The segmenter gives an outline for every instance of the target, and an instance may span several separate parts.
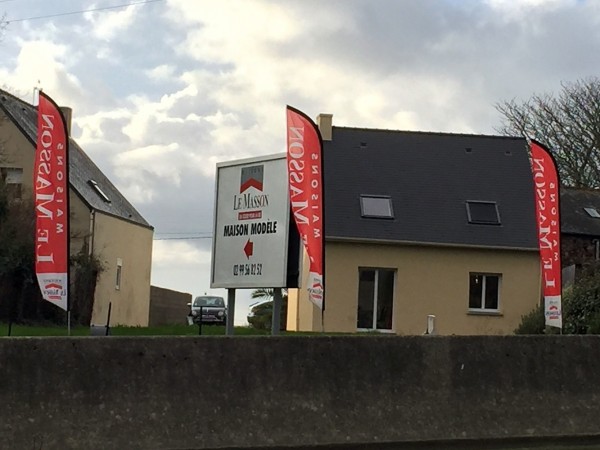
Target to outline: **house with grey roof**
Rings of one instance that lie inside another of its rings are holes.
[[[540,302],[540,268],[533,185],[527,145],[525,139],[494,136],[400,131],[331,126],[331,115],[320,115],[317,120],[323,139],[324,207],[325,213],[325,309],[323,314],[308,302],[304,288],[288,294],[288,329],[349,332],[374,330],[408,335],[423,334],[432,321],[438,334],[511,334],[523,317]]]
[[[111,324],[148,326],[149,313],[153,228],[94,163],[73,138],[69,138],[71,255],[82,253],[96,257],[102,266],[96,282],[92,314],[92,323],[106,323],[110,303],[111,307]],[[33,168],[37,131],[37,111],[35,107],[0,89],[0,125],[3,159],[0,163],[0,171],[5,181],[18,196],[32,194]],[[70,109],[62,108],[68,123],[67,127],[70,133]]]
[[[562,187],[560,196],[561,224],[561,251],[563,267],[573,266],[580,267],[590,263],[600,261],[600,189]]]

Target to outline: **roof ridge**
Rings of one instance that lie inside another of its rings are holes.
[[[400,130],[377,128],[354,127],[340,126],[333,126],[334,129],[365,131],[382,132],[391,133],[414,134],[428,135],[449,136],[454,136],[477,137],[499,139],[497,138],[512,140],[524,140],[525,138],[521,136],[508,136],[487,134],[467,133],[446,132],[436,131],[408,130]]]
[[[36,107],[32,104],[20,98],[14,94],[1,88],[0,89],[0,97],[8,96],[21,103],[22,103],[28,107],[32,108]]]
[[[580,192],[587,192],[596,193],[600,192],[600,188],[588,187],[585,186],[581,187],[569,186],[565,185],[561,185],[561,189]]]
[[[147,222],[138,210],[121,191],[110,179],[98,166],[94,161],[87,153],[77,142],[73,137],[69,137],[69,143],[78,149],[80,154],[86,159],[89,164],[98,169],[98,173],[103,177],[102,183],[107,183],[113,189],[120,194],[122,201],[129,207],[135,211],[143,220]]]

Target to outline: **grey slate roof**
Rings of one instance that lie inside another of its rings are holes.
[[[593,208],[600,213],[600,190],[596,189],[582,189],[561,187],[560,207],[561,215],[561,233],[591,236],[596,236],[600,237],[600,218],[591,217],[583,208]]]
[[[69,143],[69,161],[70,173],[69,177],[70,185],[80,197],[90,208],[137,224],[149,228],[153,228],[128,201],[93,162],[71,137]],[[24,134],[35,148],[37,132],[37,111],[35,107],[0,89],[0,107]],[[89,183],[89,180],[94,180],[111,201],[106,203]]]
[[[328,239],[337,239],[506,248],[538,250],[533,186],[526,141],[521,138],[491,136],[398,131],[333,127],[332,141],[324,141],[325,207],[325,234]],[[375,195],[389,195],[392,199],[394,219],[361,218],[360,194]],[[496,201],[502,225],[468,224],[466,201]]]

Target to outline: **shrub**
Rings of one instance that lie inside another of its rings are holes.
[[[514,332],[516,334],[543,334],[545,330],[545,325],[544,310],[543,305],[539,304],[536,308],[526,315],[522,316],[521,322]]]
[[[563,334],[600,334],[600,263],[587,265],[577,277],[573,286],[563,292],[562,302],[563,324]],[[544,327],[544,310],[543,305],[539,305],[527,315],[523,316],[520,324],[515,330],[515,334],[555,334],[561,332],[556,327]]]
[[[251,327],[261,330],[271,330],[273,310],[273,301],[268,301],[259,304],[251,308],[251,313],[247,318]],[[280,329],[285,331],[287,320],[287,297],[284,297],[282,303],[280,318]]]
[[[598,333],[599,329],[600,315],[600,264],[595,263],[585,267],[577,278],[574,284],[569,290],[564,293],[563,300],[563,332],[567,334],[583,334]]]
[[[80,325],[89,326],[91,321],[96,284],[99,276],[105,269],[100,260],[96,255],[89,255],[86,246],[76,255],[72,255],[70,259],[71,273],[71,290],[70,297],[73,323]]]

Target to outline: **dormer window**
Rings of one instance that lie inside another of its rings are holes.
[[[95,191],[100,197],[104,201],[107,203],[111,203],[111,201],[104,191],[103,191],[95,180],[90,179],[88,182],[89,185],[92,186]]]
[[[472,224],[495,225],[501,225],[498,208],[496,202],[488,201],[467,201],[466,206],[468,219],[468,223]]]

